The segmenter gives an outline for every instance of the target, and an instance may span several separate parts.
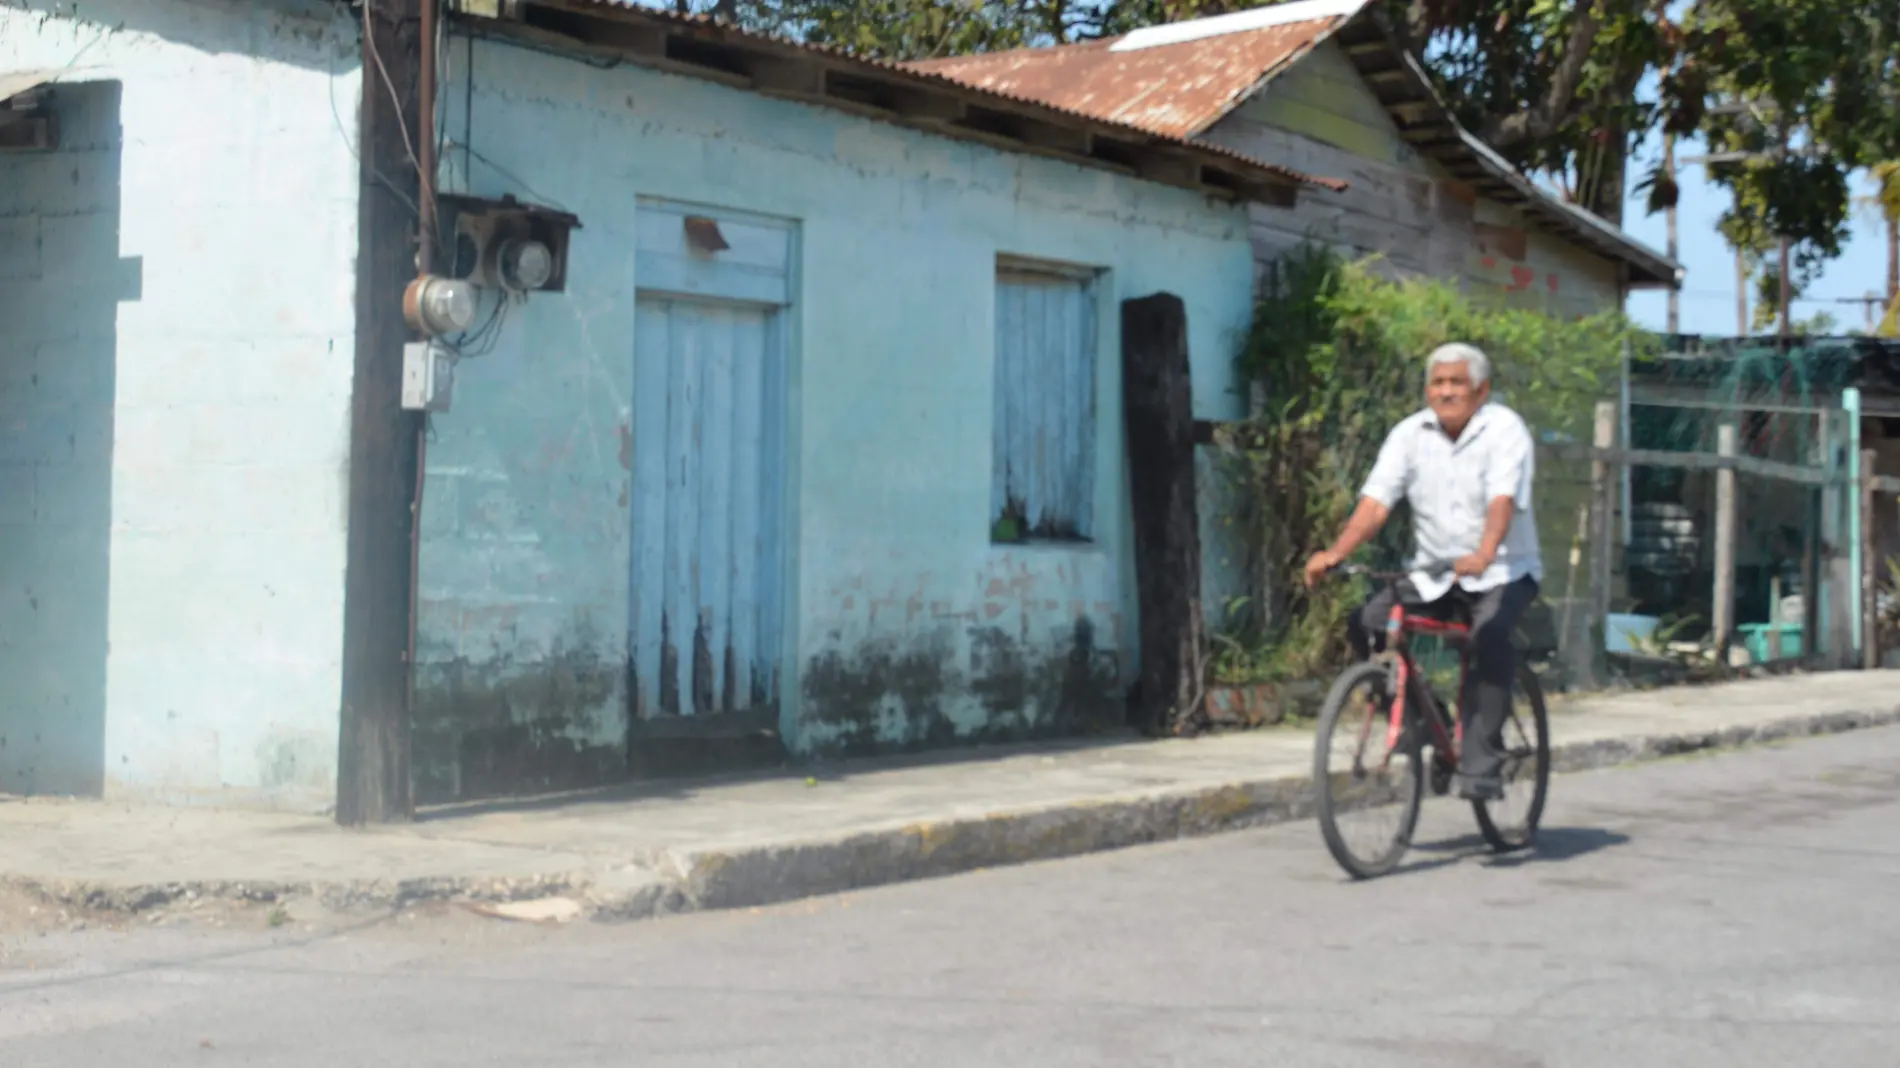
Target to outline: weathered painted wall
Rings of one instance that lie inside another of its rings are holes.
[[[97,794],[101,788],[105,722],[108,561],[112,473],[114,328],[113,283],[120,275],[118,244],[119,85],[107,81],[63,89],[57,114],[65,136],[59,152],[39,154],[0,153],[0,583],[0,754],[0,790],[23,793]]]
[[[179,0],[32,1],[0,8],[0,71],[73,67],[55,99],[66,131],[59,153],[0,155],[0,640],[0,789],[322,809],[334,797],[357,182],[351,144],[357,108],[356,33],[346,10],[315,0],[202,3]]]
[[[903,130],[829,110],[753,96],[718,84],[628,67],[608,70],[504,45],[455,43],[453,70],[476,70],[472,115],[461,114],[462,86],[451,89],[450,147],[445,163],[474,192],[559,203],[580,216],[565,295],[540,295],[510,315],[497,350],[461,366],[453,412],[435,419],[428,471],[417,758],[422,797],[460,796],[599,778],[619,762],[628,733],[626,684],[633,451],[637,197],[654,197],[775,216],[795,225],[794,291],[788,312],[785,633],[778,727],[796,754],[844,753],[1075,730],[1121,717],[1119,694],[1135,632],[1118,369],[1120,299],[1167,288],[1188,301],[1199,410],[1227,414],[1231,355],[1248,320],[1250,253],[1245,213],[1167,188]],[[1096,377],[1094,543],[996,548],[990,542],[995,267],[1000,252],[1102,268]]]
[[[1254,239],[1260,260],[1269,262],[1307,237],[1336,246],[1351,255],[1382,253],[1397,272],[1461,280],[1475,292],[1492,292],[1512,305],[1585,315],[1618,306],[1615,266],[1608,260],[1527,226],[1517,210],[1486,200],[1411,148],[1337,45],[1326,42],[1205,135],[1213,142],[1309,173],[1340,177],[1352,184],[1342,196],[1306,196],[1292,209],[1258,206],[1253,209]]]

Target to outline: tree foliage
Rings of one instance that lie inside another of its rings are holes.
[[[1620,163],[1653,130],[1682,140],[1699,136],[1717,157],[1739,157],[1710,167],[1710,177],[1732,195],[1720,229],[1733,246],[1763,263],[1785,234],[1793,244],[1793,286],[1797,291],[1838,253],[1849,229],[1851,172],[1900,154],[1900,0],[1865,0],[1856,4],[1807,0],[1384,0],[1461,118],[1519,167],[1560,175],[1571,198],[1612,219],[1621,196]],[[1674,205],[1678,186],[1658,165],[1642,182],[1651,212]],[[1759,278],[1772,303],[1780,282],[1771,269]]]

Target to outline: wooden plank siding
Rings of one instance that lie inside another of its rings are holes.
[[[1517,210],[1489,200],[1408,145],[1385,110],[1335,43],[1325,42],[1202,137],[1256,158],[1308,172],[1342,178],[1351,183],[1344,193],[1305,192],[1293,208],[1253,205],[1252,229],[1256,260],[1263,267],[1308,236],[1352,255],[1382,252],[1396,275],[1419,274],[1456,281],[1474,293],[1489,293],[1511,305],[1577,316],[1620,306],[1615,263],[1550,233],[1529,228]]]

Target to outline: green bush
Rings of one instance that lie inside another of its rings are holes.
[[[1306,558],[1332,541],[1356,503],[1358,490],[1391,426],[1423,405],[1424,359],[1439,344],[1461,340],[1481,347],[1493,362],[1494,396],[1520,412],[1538,433],[1587,440],[1595,402],[1610,395],[1627,344],[1643,352],[1649,343],[1618,311],[1567,321],[1536,311],[1495,306],[1438,280],[1381,278],[1374,259],[1348,262],[1326,248],[1307,243],[1274,264],[1238,366],[1252,415],[1218,434],[1217,444],[1233,512],[1225,521],[1240,527],[1246,593],[1231,605],[1223,639],[1212,652],[1216,682],[1267,681],[1324,676],[1338,669],[1347,657],[1343,622],[1367,592],[1339,582],[1307,592],[1299,576]],[[1377,567],[1397,567],[1409,547],[1409,527],[1401,507],[1367,554]]]

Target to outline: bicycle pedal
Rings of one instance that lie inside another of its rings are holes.
[[[1454,769],[1440,760],[1434,759],[1431,764],[1429,779],[1429,786],[1432,794],[1439,797],[1446,796],[1450,791],[1455,775]]]

